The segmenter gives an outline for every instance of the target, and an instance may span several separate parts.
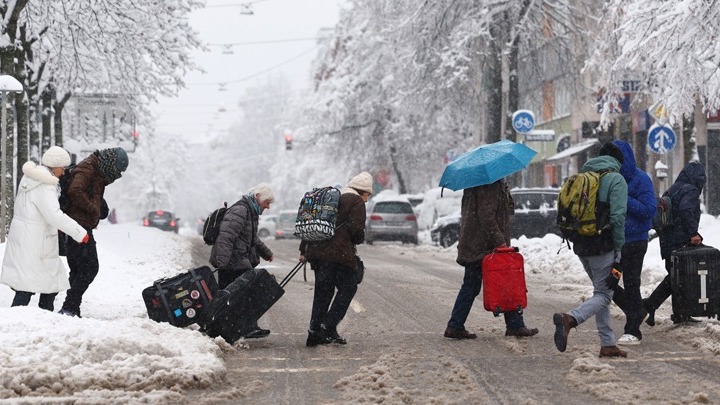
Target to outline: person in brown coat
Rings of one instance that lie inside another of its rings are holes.
[[[66,252],[68,265],[70,269],[69,281],[71,286],[68,291],[60,313],[66,315],[80,317],[80,307],[83,295],[98,273],[99,267],[96,244],[92,231],[103,217],[107,217],[107,207],[103,199],[105,187],[121,177],[123,172],[127,169],[129,161],[126,151],[119,147],[96,151],[79,163],[67,174],[69,183],[67,190],[67,201],[61,201],[61,206],[67,215],[88,231],[89,243],[80,244],[71,239],[67,239]]]
[[[464,189],[461,206],[461,222],[458,249],[457,263],[465,267],[463,283],[458,293],[444,336],[448,338],[461,339],[475,339],[477,335],[466,330],[465,323],[475,299],[480,294],[482,283],[482,271],[481,266],[483,258],[495,248],[510,246],[509,227],[509,215],[514,211],[514,203],[504,180],[499,180],[491,184]],[[504,313],[506,328],[506,336],[528,337],[539,333],[537,328],[527,328],[524,323],[522,312]]]
[[[315,273],[315,286],[311,317],[306,346],[310,347],[329,343],[346,344],[346,340],[337,333],[337,326],[344,317],[357,290],[355,271],[358,261],[356,253],[356,245],[364,243],[366,211],[365,205],[372,193],[373,178],[368,172],[362,172],[351,179],[347,186],[341,190],[335,233],[333,237],[327,241],[311,243],[303,240],[300,245],[300,262],[308,261]]]

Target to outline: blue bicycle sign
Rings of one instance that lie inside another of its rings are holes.
[[[665,154],[673,149],[677,141],[677,139],[675,134],[671,127],[666,126],[655,123],[650,128],[648,132],[648,145],[653,152],[659,154]]]
[[[514,112],[512,116],[512,125],[515,130],[520,133],[526,133],[532,131],[535,125],[535,118],[533,112],[529,110],[519,110]]]

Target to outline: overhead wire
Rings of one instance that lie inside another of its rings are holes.
[[[264,70],[235,80],[219,81],[214,82],[198,83],[186,83],[186,86],[212,86],[232,84],[241,82],[249,80],[261,75],[269,72],[287,64],[306,55],[315,50],[320,46],[315,44],[315,46],[280,63]]]

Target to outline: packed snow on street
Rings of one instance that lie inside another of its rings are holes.
[[[170,403],[182,400],[188,390],[209,390],[225,381],[227,369],[222,355],[239,350],[253,350],[241,341],[231,346],[219,338],[211,339],[198,331],[196,326],[178,328],[149,320],[140,292],[158,278],[176,275],[194,266],[191,256],[191,240],[199,237],[186,227],[178,234],[143,227],[136,223],[109,224],[104,220],[96,231],[101,268],[98,276],[85,295],[82,307],[82,318],[74,318],[38,309],[36,294],[28,307],[9,307],[14,293],[4,285],[0,291],[0,401],[15,400],[26,403]],[[560,239],[553,234],[543,238],[512,240],[524,254],[529,278],[558,286],[558,294],[577,294],[578,301],[590,292],[589,282],[577,258],[566,250],[559,254]],[[720,322],[704,319],[701,327],[677,328],[668,335],[711,357],[720,355]],[[647,296],[651,290],[666,275],[656,239],[651,242],[645,259],[643,295]],[[368,247],[374,249],[407,249],[408,254],[446,259],[453,266],[456,250],[454,246],[446,249],[430,246],[426,230],[420,246],[390,244]],[[720,246],[720,221],[704,214],[699,228],[707,245]],[[658,328],[671,328],[669,301],[657,312]],[[338,385],[344,391],[363,388],[346,382]],[[586,285],[588,290],[564,289],[563,285]],[[56,312],[65,296],[61,292],[55,302]],[[700,393],[693,401],[713,401]],[[438,319],[438,329],[442,329],[445,319]],[[552,334],[545,325],[545,339]]]

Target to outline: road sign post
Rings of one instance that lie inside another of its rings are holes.
[[[535,125],[535,117],[533,112],[529,110],[518,110],[513,113],[512,118],[512,125],[515,131],[521,133],[526,133],[532,131]]]

